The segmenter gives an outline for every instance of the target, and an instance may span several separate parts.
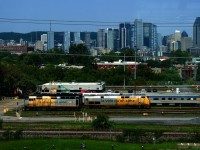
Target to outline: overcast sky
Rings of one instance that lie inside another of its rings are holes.
[[[200,0],[2,0],[0,7],[0,32],[22,32],[24,33],[32,31],[46,31],[50,30],[50,21],[47,20],[51,20],[51,26],[53,31],[96,31],[100,28],[105,28],[111,27],[118,28],[118,24],[121,22],[132,22],[136,19],[139,18],[143,20],[143,22],[150,22],[156,24],[158,27],[158,31],[164,35],[171,34],[176,30],[184,30],[191,35],[192,33],[192,26],[194,22],[196,17],[200,17]]]

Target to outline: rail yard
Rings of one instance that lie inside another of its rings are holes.
[[[156,139],[163,141],[167,139],[179,139],[188,138],[193,139],[200,130],[199,126],[200,122],[200,95],[196,87],[189,88],[175,87],[136,87],[137,91],[131,90],[134,87],[106,87],[104,82],[92,83],[58,83],[52,82],[50,83],[39,86],[38,91],[24,99],[14,98],[3,98],[0,102],[1,119],[3,120],[3,127],[0,133],[1,137],[6,130],[11,129],[15,131],[19,128],[23,128],[22,135],[25,138],[70,138],[77,138],[88,137],[92,139],[100,139],[117,140],[117,136],[125,136],[124,131],[130,128],[134,133],[138,128],[146,134],[152,133],[152,138],[154,138],[154,134],[159,131],[161,135]],[[109,121],[115,122],[115,126],[112,130],[106,131],[95,131],[90,125],[98,114],[104,114],[109,116]],[[141,138],[146,139],[145,135],[141,135]],[[196,130],[192,130],[194,126]]]

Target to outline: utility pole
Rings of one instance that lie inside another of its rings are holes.
[[[135,51],[135,64],[134,75],[135,87],[135,91],[134,89],[135,96],[136,94],[136,48]]]
[[[124,54],[124,90],[125,88],[125,52]]]

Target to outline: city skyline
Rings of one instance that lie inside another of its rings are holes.
[[[64,0],[60,0],[56,1],[50,0],[38,1],[40,0],[31,1],[21,0],[19,1],[12,0],[8,1],[2,1],[0,8],[0,32],[18,32],[25,33],[33,31],[49,31],[51,25],[52,31],[69,31],[76,32],[89,31],[93,31],[97,32],[101,28],[118,28],[118,24],[122,22],[129,22],[133,23],[135,19],[142,19],[143,22],[150,22],[158,26],[158,33],[161,33],[163,35],[167,35],[172,33],[176,30],[185,30],[192,37],[192,26],[194,21],[196,17],[200,16],[200,14],[198,6],[200,5],[200,1],[196,0],[177,0],[173,1],[171,0],[167,1],[153,0],[152,1],[146,0],[134,0],[136,1],[128,0],[121,1],[101,0],[90,0],[86,1],[76,0],[68,0],[67,2]]]

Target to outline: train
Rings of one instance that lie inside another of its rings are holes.
[[[141,90],[141,92],[135,93],[130,92],[126,93],[114,92],[111,91],[105,92],[105,82],[90,82],[86,83],[82,82],[51,82],[38,86],[38,89],[34,95],[30,95],[24,102],[24,107],[26,110],[35,109],[70,109],[95,108],[151,108],[151,106],[200,106],[200,95],[197,93],[180,92],[178,88],[177,88],[176,92],[158,92],[156,89],[151,92],[147,90]]]
[[[177,92],[179,93],[173,92],[161,92],[159,93],[146,93],[146,95],[149,99],[151,102],[151,106],[194,106],[199,107],[200,105],[200,97],[199,93],[185,92]]]
[[[74,109],[91,108],[150,108],[151,104],[149,98],[143,94],[138,94],[136,95],[128,93],[65,93],[59,94],[61,93],[58,93],[54,94],[42,94],[29,96],[28,99],[25,99],[24,106],[25,110],[44,109],[48,109],[46,110],[53,109],[57,109],[55,110],[62,109],[70,109],[76,110]]]
[[[79,92],[81,93],[86,92],[104,92],[105,90],[105,82],[101,81],[97,82],[65,82],[55,82],[54,81],[40,85],[37,86],[37,90],[36,91],[37,93],[46,94],[64,93],[68,93]]]

